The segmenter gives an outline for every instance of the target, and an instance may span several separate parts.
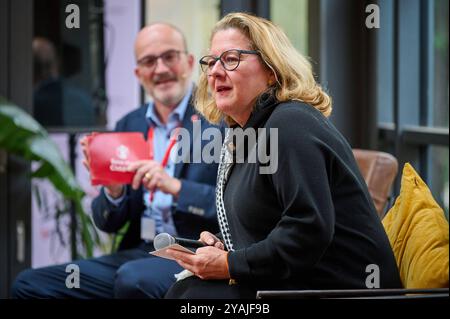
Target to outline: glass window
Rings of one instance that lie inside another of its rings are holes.
[[[429,117],[429,125],[437,127],[449,127],[449,78],[448,63],[449,59],[448,48],[448,42],[449,36],[448,32],[449,4],[447,0],[435,0],[434,3],[433,13],[434,17],[432,26],[433,36],[430,44],[432,47],[432,59],[433,63],[432,68],[432,98],[431,113]],[[429,146],[429,160],[428,164],[429,170],[429,184],[435,198],[444,210],[448,220],[449,208],[449,151],[448,147]]]
[[[429,184],[431,190],[434,197],[441,207],[443,208],[448,220],[449,212],[449,151],[448,147],[430,146],[430,172],[429,176],[431,180]]]
[[[171,23],[181,29],[185,35],[188,47],[188,51],[194,55],[196,61],[193,76],[194,81],[198,80],[200,70],[197,62],[201,56],[205,55],[208,50],[210,33],[214,25],[219,19],[219,0],[186,0],[182,1],[176,0],[146,0],[146,24],[162,21]]]
[[[380,0],[378,4],[382,13],[380,16],[380,29],[377,30],[377,50],[376,54],[377,74],[376,84],[377,83],[376,91],[378,123],[391,123],[394,121],[393,116],[393,108],[394,70],[395,69],[393,56],[394,52],[393,47],[393,31],[394,27],[393,4],[392,0]]]
[[[271,20],[282,28],[298,51],[304,55],[308,55],[308,0],[279,0],[270,2],[270,10]]]
[[[34,117],[43,125],[47,127],[84,127],[103,126],[106,121],[106,101],[104,71],[103,34],[103,13],[101,3],[97,0],[84,1],[80,0],[43,0],[34,2],[34,33],[31,45],[33,55],[33,109]],[[74,28],[68,25],[68,21],[75,24]],[[76,21],[80,21],[77,28]],[[78,10],[73,9],[74,4]],[[67,7],[72,4],[72,8]]]
[[[378,119],[379,123],[392,123],[394,107],[398,108],[400,127],[398,136],[389,135],[390,125],[382,125],[380,145],[381,149],[389,149],[390,145],[402,145],[392,151],[401,161],[401,166],[405,161],[411,162],[416,169],[421,172],[434,197],[445,211],[448,218],[449,151],[448,146],[434,145],[433,134],[428,135],[421,130],[423,137],[429,137],[421,142],[411,141],[405,145],[402,136],[407,124],[448,128],[449,114],[448,40],[448,1],[444,0],[396,2],[398,10],[394,10],[395,2],[388,0],[379,0],[380,14],[380,28],[377,32],[377,72],[376,87]],[[394,92],[394,72],[398,75],[398,92]],[[394,50],[398,50],[398,65],[393,65]],[[393,103],[394,93],[397,93],[398,103]],[[396,25],[399,33],[394,34]]]
[[[449,36],[448,32],[449,10],[449,2],[446,0],[436,0],[434,7],[434,35],[432,43],[433,49],[434,70],[433,79],[433,106],[431,119],[432,121],[432,126],[449,127],[449,69],[448,65],[449,57],[448,44]]]

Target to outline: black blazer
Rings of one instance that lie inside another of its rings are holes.
[[[261,97],[245,127],[266,128],[269,135],[265,138],[274,140],[277,147],[273,149],[278,159],[276,168],[272,174],[260,174],[261,164],[257,163],[235,163],[224,192],[224,202],[233,244],[235,251],[229,253],[228,258],[230,276],[239,283],[262,289],[351,289],[365,288],[369,274],[366,270],[376,264],[379,268],[380,287],[385,288],[400,288],[401,283],[395,259],[389,241],[376,211],[364,180],[359,171],[350,146],[330,121],[312,106],[295,101],[280,103],[271,95]]]

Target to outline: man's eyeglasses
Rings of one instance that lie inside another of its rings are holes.
[[[260,55],[260,51],[250,50],[246,50],[232,49],[223,52],[219,57],[209,55],[202,57],[199,61],[202,71],[210,73],[211,71],[218,60],[220,61],[225,70],[232,71],[236,69],[239,65],[241,60],[241,54],[251,54]]]
[[[169,50],[167,51],[162,53],[161,55],[157,56],[149,55],[151,56],[146,56],[143,58],[137,61],[137,64],[142,67],[144,67],[150,70],[152,70],[156,67],[158,59],[161,58],[163,63],[168,67],[172,67],[178,63],[180,57],[180,53],[186,53],[186,51],[173,50]]]

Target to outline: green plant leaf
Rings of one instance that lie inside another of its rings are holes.
[[[47,178],[64,197],[73,201],[81,224],[81,237],[84,249],[88,258],[93,256],[94,245],[100,242],[98,234],[91,220],[84,210],[82,204],[84,193],[75,178],[70,168],[64,160],[58,148],[55,144],[49,137],[45,129],[34,119],[27,113],[20,108],[0,97],[0,148],[5,149],[9,153],[20,156],[31,161],[36,161],[40,163],[39,167],[32,175],[32,177]]]
[[[122,242],[124,235],[127,233],[130,223],[129,221],[125,223],[125,224],[117,233],[113,235],[113,239],[111,247],[111,253],[114,253],[118,251],[121,242]]]

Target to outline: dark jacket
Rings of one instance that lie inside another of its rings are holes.
[[[360,173],[349,144],[328,119],[312,106],[295,101],[278,103],[274,97],[265,95],[257,105],[245,127],[278,129],[278,168],[274,174],[260,174],[260,163],[238,163],[234,165],[224,192],[224,202],[235,251],[230,252],[228,260],[231,278],[244,285],[248,284],[256,289],[335,289],[366,288],[366,280],[372,283],[373,264],[379,268],[379,281],[382,288],[401,287],[397,266],[386,234],[375,209],[366,185]]]

